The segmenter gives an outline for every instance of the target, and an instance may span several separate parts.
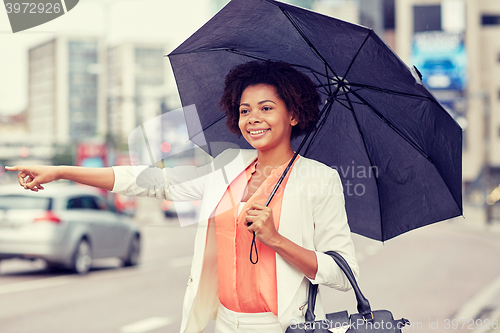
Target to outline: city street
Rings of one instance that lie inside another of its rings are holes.
[[[189,271],[196,225],[180,228],[177,220],[158,219],[143,227],[143,249],[142,264],[136,268],[119,268],[117,260],[100,260],[87,276],[78,276],[64,272],[48,272],[42,262],[3,261],[0,267],[0,333],[62,333],[79,332],[86,333],[179,332],[182,302]],[[472,332],[480,326],[472,319],[488,317],[494,311],[500,290],[500,266],[498,260],[500,253],[500,237],[498,233],[486,232],[479,224],[461,218],[419,229],[398,237],[384,244],[353,235],[361,271],[360,287],[374,309],[387,309],[392,311],[396,319],[406,317],[413,325],[403,331],[422,332]],[[326,311],[330,312],[348,309],[350,313],[356,312],[353,291],[345,293],[321,287],[322,296]],[[212,333],[214,321],[206,331]],[[455,317],[457,326],[451,326]]]

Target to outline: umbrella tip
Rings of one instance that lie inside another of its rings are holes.
[[[415,65],[413,65],[411,69],[410,68],[411,73],[417,82],[417,83],[422,85],[422,75]]]

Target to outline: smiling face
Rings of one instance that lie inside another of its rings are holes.
[[[241,95],[239,111],[239,127],[244,138],[256,149],[263,151],[273,149],[285,149],[290,146],[290,137],[292,129],[298,122],[288,110],[284,101],[278,95],[274,86],[263,84],[248,86]]]

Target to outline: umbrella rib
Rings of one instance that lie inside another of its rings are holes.
[[[309,39],[293,19],[289,13],[282,7],[278,5],[277,5],[285,16],[290,22],[308,45],[316,56],[323,61],[323,62],[329,69],[336,78],[340,81],[340,78],[330,66],[326,60],[311,42]],[[267,1],[275,5],[276,5],[276,3],[266,0]]]
[[[375,87],[370,85],[351,83],[348,84],[351,86],[373,90],[390,94],[397,95],[425,100],[433,101],[433,99],[429,97],[406,93],[392,90],[388,89]]]
[[[249,53],[234,49],[230,48],[216,48],[218,49],[202,50],[192,51],[188,53],[202,52],[221,51],[225,51],[244,56],[258,60],[266,61],[271,59],[256,56]],[[289,63],[294,67],[296,67],[305,69],[310,71],[311,73],[320,75],[328,79],[328,75],[326,75],[307,66],[297,64]]]
[[[351,104],[364,105],[364,104],[359,102],[348,100],[348,98],[344,99],[337,98],[339,99],[336,100],[340,101],[349,102],[349,104]]]
[[[339,84],[343,84],[353,64],[363,47],[371,36],[373,32],[374,31],[370,29],[368,33],[363,42],[357,51],[349,65],[342,80]]]
[[[348,91],[344,91],[341,93],[337,94],[337,96],[346,96],[351,92],[350,90]],[[352,91],[356,91],[363,90],[361,89],[353,90],[351,89]]]
[[[309,149],[313,144],[319,132],[324,125],[329,114],[335,101],[338,101],[335,97],[338,92],[338,88],[334,94],[335,96],[331,99],[332,101],[325,110],[324,112],[324,116],[322,117],[321,121],[318,125],[313,136],[308,144],[306,149],[304,153],[304,156],[306,156]],[[322,112],[319,116],[320,117],[322,116]]]
[[[219,49],[206,50],[209,51],[218,51],[222,50],[236,54],[248,57],[254,59],[264,61],[269,60],[269,59],[256,56],[250,54],[245,52],[229,48],[221,48]],[[317,81],[321,83],[321,80],[316,76],[319,75],[325,77],[328,81],[328,75],[326,75],[311,68],[307,66],[295,64],[289,64],[294,67],[305,69],[309,71],[309,72],[313,74]],[[325,88],[325,89],[327,96],[331,95],[331,84],[329,83],[328,85],[328,89]],[[316,87],[320,87],[324,89],[325,85],[319,85]]]
[[[350,92],[348,91],[344,92],[344,91],[341,93],[337,93],[337,99],[339,99],[339,97],[344,96],[345,96]],[[358,91],[363,89],[361,88],[357,89],[353,91]],[[357,103],[361,104],[363,103],[355,102],[353,103]],[[323,87],[321,86],[316,86],[319,87]]]
[[[228,48],[211,48],[209,49],[204,49],[192,50],[174,53],[173,52],[168,55],[170,58],[170,56],[188,54],[199,53],[206,52],[210,52],[225,51],[232,50]],[[257,56],[256,59],[258,59]]]
[[[406,141],[419,152],[423,156],[430,162],[434,165],[434,163],[430,157],[419,147],[405,136],[402,132],[397,129],[397,127],[386,118],[372,105],[362,97],[356,92],[352,91],[350,92],[354,95],[362,102],[376,115],[394,131]]]
[[[330,84],[328,84],[328,88],[325,87],[325,85],[321,84],[321,80],[320,79],[315,71],[311,71],[312,74],[319,83],[320,84],[316,86],[317,89],[320,88],[324,89],[327,96],[330,96],[331,94],[331,89]]]
[[[195,50],[183,52],[173,53],[169,54],[169,56],[187,54],[209,52],[213,52],[224,51],[244,56],[250,58],[263,61],[270,60],[267,58],[259,57],[242,51],[230,48],[210,48],[212,49],[199,50]],[[305,69],[309,71],[313,74],[318,82],[321,83],[321,81],[317,75],[321,76],[325,78],[329,81],[328,70],[329,69],[325,69],[327,74],[322,73],[311,68],[307,66],[296,64],[290,64],[294,67]],[[330,81],[327,85],[324,84],[320,84],[316,87],[325,88],[325,92],[328,97],[332,94],[331,84]],[[326,68],[327,65],[326,61],[322,58]],[[338,77],[334,72],[333,74],[338,78]]]
[[[353,102],[347,94],[346,98],[349,105],[349,107],[348,107],[341,102],[339,100],[338,102],[349,110],[350,110],[359,132],[362,140],[363,144],[370,166],[371,167],[375,166],[372,161],[364,138],[364,135],[361,129],[357,116],[356,116],[352,102]],[[377,177],[375,177],[378,198],[379,214],[382,212],[381,201],[380,193],[378,183],[379,182]],[[383,242],[385,238],[384,231],[384,226],[382,222],[382,216],[380,216],[380,227],[382,240]]]
[[[330,82],[334,80],[330,80],[329,76],[328,75],[328,68],[326,63],[324,63],[325,70],[327,82],[329,96],[330,95],[332,94],[332,82]],[[335,73],[334,74],[335,76]]]

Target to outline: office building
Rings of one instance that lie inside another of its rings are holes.
[[[168,110],[170,96],[176,92],[173,82],[168,82],[167,77],[170,77],[168,60],[164,57],[168,52],[166,45],[158,44],[146,44],[127,42],[108,48],[108,127],[109,132],[117,142],[126,143],[129,134],[144,122],[161,114],[162,103]]]
[[[28,52],[29,70],[27,122],[28,131],[42,140],[65,144],[84,140],[104,138],[106,130],[105,89],[104,81],[103,46],[101,39],[92,37],[60,36],[41,44],[30,48]]]

